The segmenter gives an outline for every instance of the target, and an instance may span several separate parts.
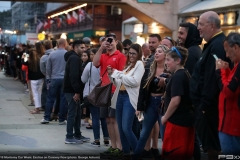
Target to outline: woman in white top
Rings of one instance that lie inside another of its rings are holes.
[[[142,50],[140,44],[132,44],[130,47],[129,52],[126,63],[124,71],[119,71],[111,68],[111,66],[108,66],[108,73],[111,80],[116,87],[116,89],[112,98],[111,108],[116,108],[116,116],[122,145],[122,149],[125,157],[130,157],[130,145],[134,151],[137,144],[137,139],[132,130],[133,121],[137,107],[137,103],[139,92],[140,83],[145,70],[144,69],[144,65],[141,60],[142,56]]]

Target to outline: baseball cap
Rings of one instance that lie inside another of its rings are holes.
[[[85,45],[90,46],[91,44],[91,39],[88,37],[84,37],[82,40],[84,41]]]

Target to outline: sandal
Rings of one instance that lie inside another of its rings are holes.
[[[30,113],[33,114],[40,114],[40,111],[38,110],[31,110]]]

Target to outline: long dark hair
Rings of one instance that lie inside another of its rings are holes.
[[[137,60],[134,64],[131,64],[130,68],[134,68],[135,65],[138,60],[141,60],[142,62],[142,49],[140,45],[136,43],[137,44],[132,44],[129,49],[130,51],[131,48],[135,50],[137,53],[137,57],[138,55]],[[126,63],[124,69],[126,69],[130,64],[129,58],[129,54],[128,53]]]
[[[45,54],[45,49],[42,43],[41,42],[37,42],[35,45],[36,51],[38,55],[39,59],[40,58]]]
[[[33,71],[33,72],[37,72],[37,69],[40,62],[40,57],[39,57],[37,52],[36,49],[30,49],[29,52],[29,60],[28,61],[29,65],[29,69]]]

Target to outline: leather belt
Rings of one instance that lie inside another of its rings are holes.
[[[128,94],[126,90],[119,90],[119,94]]]

